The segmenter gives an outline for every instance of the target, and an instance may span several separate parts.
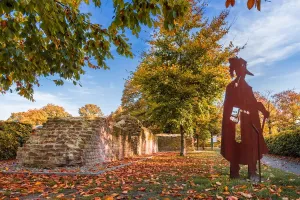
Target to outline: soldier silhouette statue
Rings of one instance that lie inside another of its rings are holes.
[[[224,104],[222,127],[221,153],[225,159],[230,162],[230,178],[239,178],[240,164],[244,165],[248,165],[248,178],[257,181],[257,179],[261,180],[260,165],[260,160],[263,154],[267,153],[268,150],[262,134],[265,121],[265,119],[269,117],[269,113],[265,108],[261,102],[257,102],[252,90],[245,80],[245,75],[254,75],[246,69],[247,62],[244,59],[235,57],[229,59],[230,67],[229,71],[232,78],[236,78],[226,87],[226,94]],[[259,111],[265,116],[261,126]],[[259,176],[258,178],[256,165],[258,160],[259,164]],[[241,137],[237,140],[238,131]]]

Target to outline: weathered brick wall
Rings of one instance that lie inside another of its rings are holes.
[[[117,122],[115,125],[110,124],[106,118],[84,119],[86,118],[70,118],[50,119],[44,124],[43,128],[38,130],[33,136],[32,134],[24,146],[19,148],[17,154],[17,158],[20,163],[29,166],[48,168],[59,166],[90,165],[132,156],[134,155],[149,154],[157,152],[156,137],[145,128],[141,127],[137,120],[133,118],[124,117],[124,123],[121,127]]]
[[[118,122],[114,126],[114,130],[119,129],[123,131],[121,132],[129,133],[128,136],[129,134],[130,147],[124,149],[130,149],[130,153],[128,154],[135,154],[137,155],[150,154],[154,153],[158,151],[157,144],[157,139],[155,135],[150,132],[147,128],[143,127],[141,123],[133,117],[131,116],[126,115],[120,117]]]
[[[180,151],[181,143],[181,138],[180,134],[158,134],[156,135],[157,139],[158,150],[159,152],[170,151]],[[188,151],[193,151],[195,150],[194,145],[194,139],[191,137],[187,137],[186,140],[186,147]]]

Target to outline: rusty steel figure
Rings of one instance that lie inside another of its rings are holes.
[[[236,75],[235,79],[227,86],[224,104],[222,127],[222,132],[221,153],[225,159],[230,162],[230,178],[238,178],[240,169],[239,164],[248,165],[248,175],[250,179],[255,180],[258,178],[256,171],[256,164],[268,150],[262,134],[263,128],[260,121],[259,110],[264,116],[263,125],[265,120],[265,119],[269,117],[269,113],[265,108],[261,102],[257,102],[252,90],[245,80],[245,75],[254,75],[246,69],[247,63],[243,58],[229,58],[230,67],[229,71],[232,78]],[[240,130],[240,141],[236,141],[236,135],[238,130]]]

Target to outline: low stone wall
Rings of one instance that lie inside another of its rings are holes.
[[[159,152],[170,151],[180,151],[181,145],[181,135],[179,134],[158,134],[156,135],[157,139],[158,150]],[[186,137],[186,147],[188,151],[193,151],[195,150],[194,145],[194,139],[191,137]]]
[[[130,118],[131,123],[128,122],[128,118],[125,117],[128,123],[125,123],[123,127],[118,124],[112,124],[105,118],[85,119],[87,118],[71,118],[51,119],[47,121],[41,129],[37,130],[35,134],[31,136],[24,146],[19,148],[17,154],[17,158],[23,165],[36,167],[49,168],[60,166],[91,165],[114,160],[121,159],[135,155],[150,154],[157,152],[156,137],[146,129],[140,126],[135,125],[139,123],[136,119]]]

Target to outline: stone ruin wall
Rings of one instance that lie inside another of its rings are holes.
[[[140,125],[138,121],[130,117],[123,117],[119,123],[112,124],[105,118],[86,119],[84,118],[75,117],[71,118],[49,119],[42,128],[37,130],[29,139],[24,146],[19,148],[17,154],[17,158],[20,163],[27,166],[36,167],[48,168],[66,166],[73,166],[92,165],[115,160],[121,159],[135,155],[151,154],[157,152],[157,141],[155,136],[148,130]]]

